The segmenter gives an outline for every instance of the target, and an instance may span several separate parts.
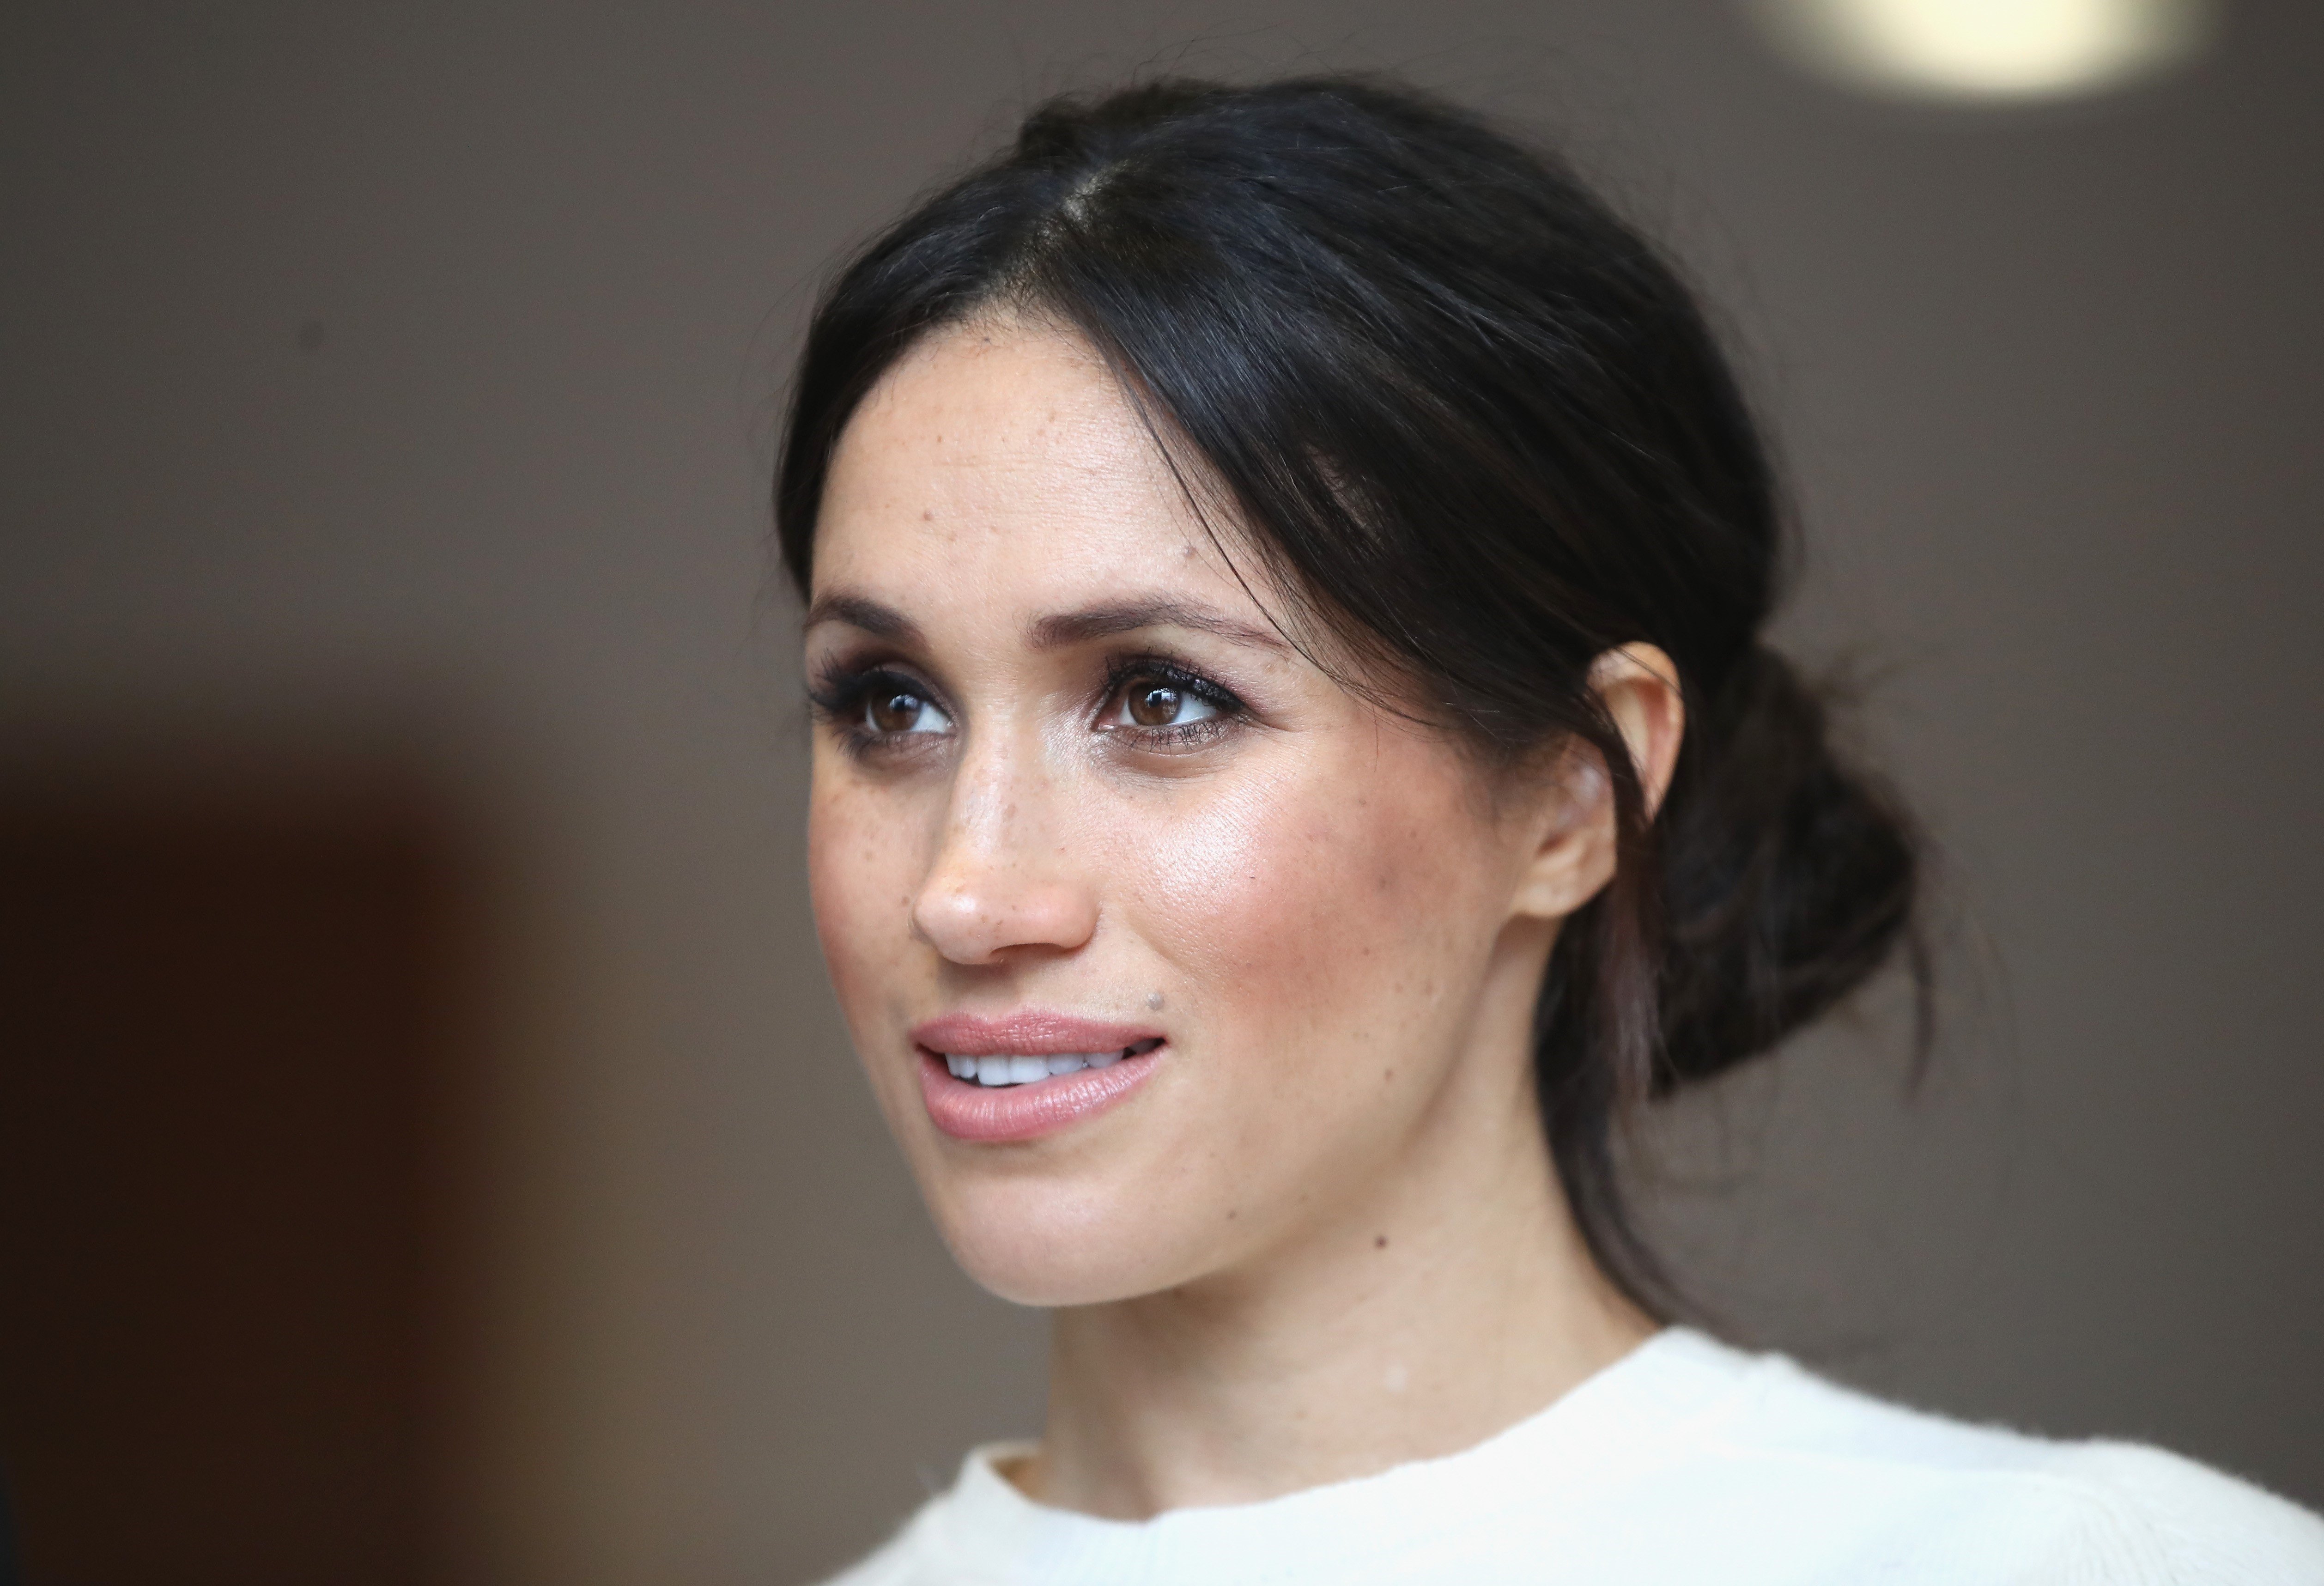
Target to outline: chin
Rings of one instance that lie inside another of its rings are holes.
[[[1089,1305],[1137,1297],[1185,1281],[1201,1268],[1174,1229],[1157,1226],[1150,1200],[1090,1193],[1038,1174],[998,1183],[923,1185],[939,1233],[962,1269],[985,1290],[1013,1304],[1043,1308]]]

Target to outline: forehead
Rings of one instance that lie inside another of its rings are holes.
[[[919,343],[882,378],[848,424],[835,456],[818,522],[816,588],[844,586],[922,607],[931,601],[973,600],[988,611],[1024,613],[1159,586],[1254,613],[1258,607],[1219,556],[1160,448],[1099,355],[1069,334],[1001,319],[947,328]]]

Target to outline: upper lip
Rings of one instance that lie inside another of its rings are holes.
[[[1114,1051],[1164,1038],[1162,1032],[1148,1027],[1086,1019],[1045,1010],[1024,1010],[994,1019],[953,1012],[914,1026],[910,1036],[918,1045],[936,1053],[958,1056],[1044,1055]]]

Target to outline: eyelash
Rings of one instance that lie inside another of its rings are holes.
[[[1147,655],[1117,658],[1109,661],[1100,714],[1111,715],[1132,682],[1148,681],[1176,689],[1213,708],[1216,715],[1173,726],[1148,727],[1126,723],[1103,729],[1111,735],[1120,735],[1139,749],[1163,753],[1186,752],[1214,741],[1248,718],[1248,708],[1231,691],[1167,658]],[[858,666],[835,661],[821,669],[807,687],[811,706],[816,718],[839,735],[848,752],[860,757],[903,747],[899,740],[917,734],[882,733],[869,727],[864,721],[868,701],[880,690],[910,694],[952,714],[928,685],[910,674],[882,664]]]
[[[838,736],[849,753],[861,757],[881,749],[896,749],[896,736],[875,732],[865,723],[866,705],[876,692],[905,693],[936,704],[935,693],[919,678],[884,665],[858,666],[835,660],[821,668],[810,681],[807,692],[812,711],[817,719]]]
[[[1128,724],[1107,728],[1111,733],[1126,734],[1138,747],[1157,752],[1185,752],[1213,742],[1249,717],[1247,708],[1232,692],[1162,656],[1122,657],[1109,662],[1102,709],[1110,715],[1130,683],[1148,679],[1182,692],[1216,710],[1217,715],[1174,726],[1147,727]]]

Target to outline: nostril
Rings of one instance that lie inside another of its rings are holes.
[[[911,904],[912,934],[956,964],[987,964],[1016,948],[1073,949],[1084,945],[1095,929],[1096,904],[1093,891],[1066,879],[1027,880],[1020,875],[997,874],[968,883],[938,884],[925,890]]]

